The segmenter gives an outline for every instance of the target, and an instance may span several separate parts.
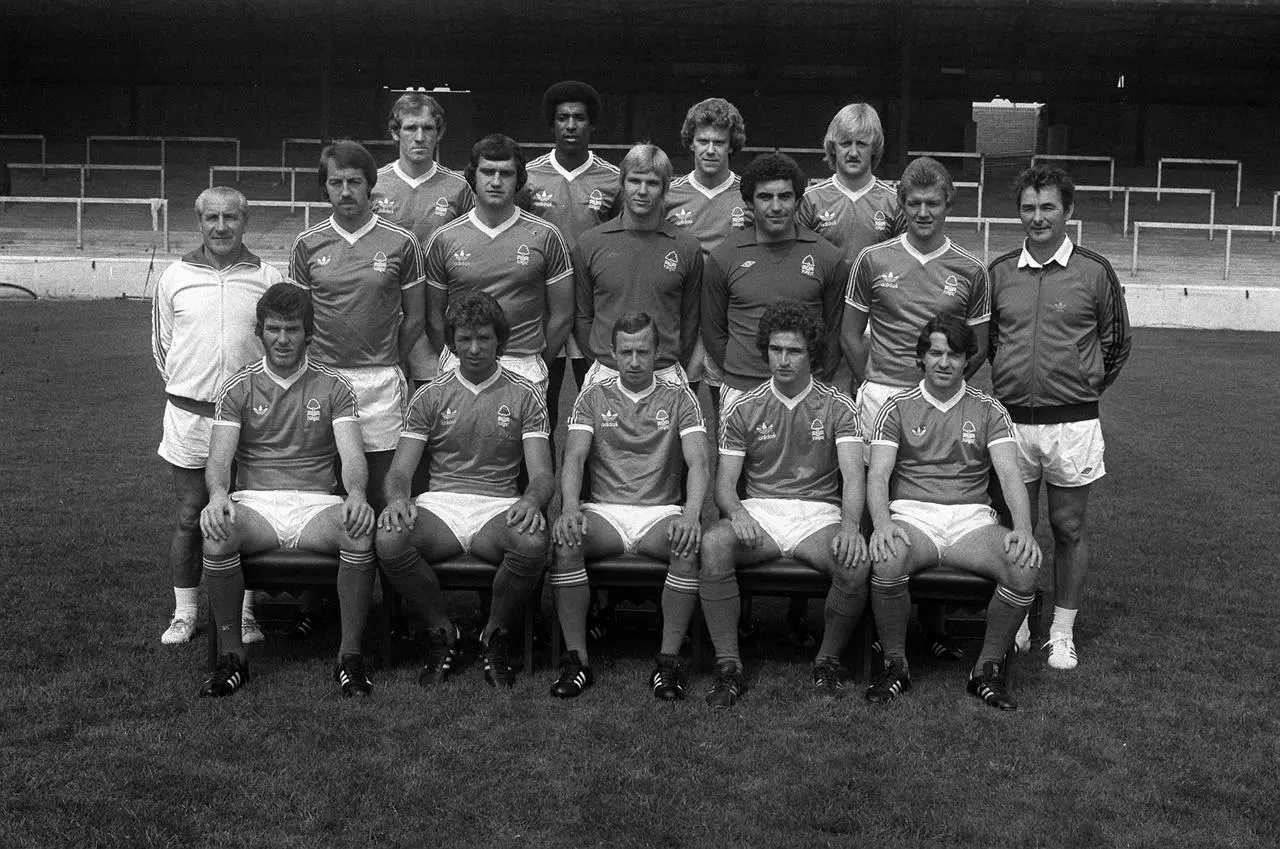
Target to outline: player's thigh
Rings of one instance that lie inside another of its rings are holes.
[[[581,542],[582,555],[586,561],[622,554],[625,547],[623,539],[615,528],[601,516],[590,512],[586,512],[586,530]]]
[[[278,548],[280,544],[279,537],[272,523],[263,515],[253,508],[238,502],[235,506],[235,518],[230,539],[220,543],[207,538],[203,541],[205,553],[227,553],[238,551],[243,555]]]
[[[658,522],[645,533],[637,543],[636,548],[637,553],[658,560],[668,560],[671,556],[670,531],[672,523],[678,519],[680,515],[673,515]],[[694,554],[695,563],[697,558]]]
[[[1007,584],[1017,580],[1016,569],[1004,549],[1004,540],[1009,532],[1004,526],[993,524],[969,532],[949,546],[946,555],[946,564],[950,567],[967,571]]]
[[[894,550],[888,559],[872,562],[872,572],[877,576],[890,579],[912,574],[937,565],[940,561],[939,547],[931,537],[918,527],[904,520],[896,520],[895,523],[907,537],[905,544],[901,539],[894,539]]]
[[[454,532],[442,518],[426,508],[418,507],[413,527],[391,532],[381,528],[377,532],[376,546],[379,558],[396,558],[412,548],[430,563],[462,554],[463,549]]]
[[[815,569],[841,582],[865,582],[870,576],[870,560],[855,563],[852,568],[847,568],[835,558],[832,548],[833,541],[840,529],[838,522],[822,527],[810,534],[798,543],[793,552],[793,556]]]
[[[325,508],[310,519],[299,534],[297,548],[305,550],[326,553],[335,553],[342,550],[355,551],[366,551],[371,547],[373,540],[373,533],[367,534],[359,538],[351,538],[346,531],[342,515],[343,505],[339,503]]]
[[[491,563],[501,563],[508,550],[526,556],[535,556],[545,551],[548,538],[545,530],[532,533],[520,533],[507,525],[507,515],[505,510],[488,520],[476,534],[471,543],[471,553]]]

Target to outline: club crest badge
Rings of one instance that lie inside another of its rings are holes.
[[[319,423],[321,416],[321,405],[318,399],[312,398],[306,402],[306,421],[309,423]]]
[[[678,254],[674,251],[669,251],[664,258],[663,267],[664,271],[669,272],[676,272],[678,265]]]
[[[656,414],[655,421],[657,428],[664,431],[670,429],[670,417],[668,411],[664,409],[660,409]]]
[[[372,266],[375,272],[382,273],[387,273],[388,269],[388,257],[384,252],[379,251],[373,256]]]
[[[450,207],[448,199],[444,197],[439,197],[436,201],[433,210],[433,214],[439,217],[449,217],[450,213]]]
[[[731,225],[733,229],[744,229],[747,225],[747,219],[745,210],[741,207],[734,207],[731,212]]]
[[[976,428],[972,421],[965,421],[962,426],[962,444],[971,446],[976,444]]]
[[[890,223],[885,212],[881,210],[877,210],[874,214],[873,219],[873,223],[876,230],[880,232],[887,232],[890,228]]]
[[[812,255],[806,255],[801,262],[800,270],[801,274],[812,278],[816,278],[816,266]]]
[[[604,194],[598,189],[592,191],[587,204],[590,209],[595,212],[600,212],[604,209],[606,202]]]
[[[944,280],[943,294],[947,296],[954,297],[958,291],[958,281],[955,275],[948,275]]]
[[[510,425],[511,419],[511,410],[509,406],[504,404],[498,408],[497,415],[497,423],[501,428],[506,428]]]
[[[516,255],[516,264],[520,266],[528,266],[530,258],[530,250],[527,244],[521,244],[517,250]]]
[[[825,427],[822,418],[816,418],[812,420],[810,427],[811,441],[818,442],[825,440]]]

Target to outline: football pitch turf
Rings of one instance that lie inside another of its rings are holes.
[[[1108,474],[1090,500],[1094,571],[1076,632],[1082,665],[1072,674],[1048,670],[1040,653],[1017,662],[1011,688],[1022,709],[1003,715],[965,694],[965,667],[916,661],[912,691],[888,707],[867,705],[857,683],[840,702],[809,693],[809,660],[786,648],[781,606],[762,605],[763,636],[743,646],[753,690],[730,712],[715,712],[701,702],[709,676],[697,674],[687,703],[659,704],[645,687],[656,636],[595,649],[598,684],[574,702],[552,700],[545,661],[508,694],[487,689],[476,663],[440,690],[418,689],[416,657],[375,673],[372,701],[342,701],[330,677],[334,635],[300,645],[274,637],[251,654],[252,683],[231,700],[195,699],[204,670],[203,630],[189,647],[165,648],[157,641],[173,602],[165,562],[171,495],[166,469],[156,455],[163,393],[149,351],[149,304],[137,302],[0,302],[0,589],[6,645],[0,731],[0,845],[6,847],[337,847],[744,846],[1275,847],[1280,841],[1277,706],[1276,558],[1272,523],[1280,511],[1280,448],[1271,426],[1280,410],[1280,335],[1138,329],[1131,361],[1103,402]]]

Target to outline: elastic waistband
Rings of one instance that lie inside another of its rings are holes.
[[[1099,418],[1099,405],[1097,401],[1067,405],[1034,407],[1005,404],[1013,423],[1030,425],[1055,424],[1090,420]]]
[[[182,396],[167,394],[168,401],[176,407],[187,412],[198,415],[211,418],[215,415],[216,404],[212,402],[200,401]]]

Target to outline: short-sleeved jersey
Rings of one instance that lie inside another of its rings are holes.
[[[333,430],[335,422],[358,421],[356,395],[350,383],[333,369],[308,360],[294,375],[282,379],[269,370],[264,359],[242,368],[225,383],[216,402],[213,425],[240,429],[235,456],[237,467],[237,488],[251,490],[290,490],[331,493],[335,488],[334,458],[337,450]]]
[[[921,329],[932,317],[947,314],[964,319],[971,327],[990,320],[990,290],[986,269],[981,261],[948,239],[934,252],[924,256],[911,246],[905,234],[891,241],[872,246],[861,253],[850,274],[846,305],[868,314],[870,343],[866,380],[891,386],[910,386],[919,380],[920,371],[916,361],[915,347]]]
[[[627,229],[618,217],[582,234],[572,252],[576,284],[575,331],[580,339],[587,339],[590,355],[612,368],[617,367],[611,350],[613,324],[628,313],[644,311],[654,318],[658,334],[657,368],[664,368],[692,354],[700,327],[703,258],[697,241],[664,223],[655,230]]]
[[[620,169],[591,153],[584,164],[572,172],[566,170],[558,163],[554,150],[529,162],[527,166],[528,181],[521,191],[521,206],[556,225],[572,246],[581,234],[611,218],[620,180]]]
[[[815,500],[840,506],[841,496],[837,445],[841,443],[861,443],[862,435],[854,403],[848,396],[833,387],[815,380],[796,398],[786,398],[777,391],[771,379],[741,396],[725,410],[720,427],[720,454],[745,457],[746,492],[749,497]]]
[[[568,430],[592,433],[592,442],[587,467],[593,497],[599,501],[640,506],[657,506],[679,503],[685,469],[681,441],[687,435],[707,432],[699,403],[688,387],[657,380],[648,390],[634,395],[623,387],[619,378],[614,377],[588,386],[578,395],[568,421]]]
[[[483,291],[494,297],[505,311],[511,330],[505,353],[520,356],[542,353],[546,349],[545,327],[548,286],[573,277],[569,250],[559,229],[546,220],[517,209],[508,221],[492,229],[483,224],[474,210],[437,229],[425,250],[426,278],[428,285],[448,293],[450,297],[466,291]]]
[[[798,209],[797,218],[801,224],[813,230],[839,248],[848,262],[852,264],[863,250],[872,245],[892,238],[905,231],[905,221],[900,209],[896,189],[888,183],[875,179],[858,191],[850,191],[834,175],[806,190]]]
[[[755,335],[761,317],[771,304],[789,298],[818,309],[832,332],[838,329],[842,312],[842,298],[849,269],[836,248],[810,230],[799,228],[796,240],[774,243],[759,243],[754,226],[726,239],[706,260],[703,279],[703,342],[712,359],[722,367],[725,383],[739,390],[752,389],[770,373],[756,346]]]
[[[992,468],[989,449],[996,444],[1013,441],[1013,430],[1007,411],[997,400],[965,383],[961,392],[945,403],[931,396],[922,383],[889,399],[881,410],[874,425],[871,444],[894,446],[898,451],[889,485],[890,499],[906,499],[946,505],[991,504],[988,494],[989,474]]]
[[[396,365],[399,361],[398,330],[403,318],[402,291],[419,285],[423,279],[420,244],[412,232],[373,215],[368,223],[352,234],[342,229],[332,217],[300,233],[293,245],[289,270],[290,278],[311,291],[315,315],[315,332],[308,355],[318,362],[341,368]]]
[[[401,437],[424,441],[429,459],[430,490],[501,497],[518,496],[517,477],[524,455],[523,439],[549,437],[547,410],[539,389],[531,382],[499,366],[495,374],[479,385],[469,383],[457,370],[443,374],[418,389],[411,400]]]
[[[436,163],[426,173],[416,178],[409,177],[400,167],[398,161],[379,168],[375,191],[372,198],[372,211],[384,219],[413,232],[420,244],[425,246],[436,228],[470,211],[474,207],[475,195],[463,175]]]
[[[719,186],[708,189],[696,180],[693,173],[675,179],[671,184],[665,197],[664,208],[667,223],[693,235],[699,242],[705,255],[716,249],[731,232],[745,229],[753,225],[752,208],[742,200],[740,189],[740,178],[732,172]]]

